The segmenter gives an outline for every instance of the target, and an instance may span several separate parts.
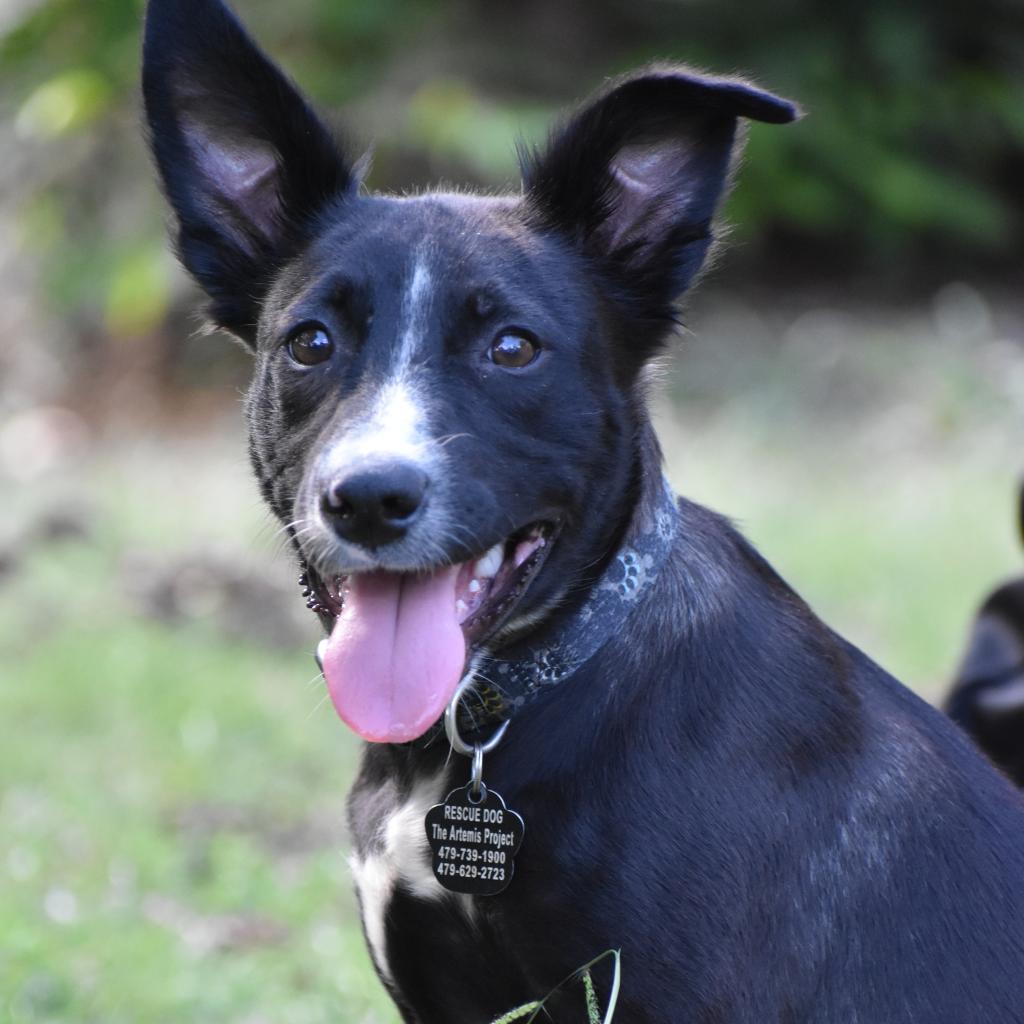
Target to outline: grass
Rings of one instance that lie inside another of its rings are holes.
[[[226,542],[234,512],[244,521],[239,558],[265,564],[269,551],[245,550],[246,541],[268,536],[247,481],[226,451],[178,449],[173,458],[154,459],[155,447],[106,453],[84,470],[94,501],[95,535],[90,543],[67,542],[38,550],[6,589],[0,617],[0,662],[7,667],[0,696],[5,738],[0,751],[0,872],[0,1021],[221,1022],[312,1024],[329,1021],[390,1022],[397,1018],[373,976],[360,934],[345,863],[342,796],[354,769],[355,744],[321,704],[320,688],[305,685],[316,671],[305,652],[228,640],[200,620],[166,625],[140,616],[123,590],[124,562],[136,548],[214,548]],[[239,487],[229,505],[220,504],[218,478],[223,470]],[[276,572],[292,575],[281,558]]]
[[[0,1019],[15,1024],[216,1021],[220,1024],[317,1024],[329,1021],[393,1024],[398,1019],[374,978],[360,935],[345,864],[343,795],[353,772],[357,746],[323,701],[310,656],[315,625],[303,619],[286,645],[262,642],[259,629],[224,631],[209,604],[171,621],[144,614],[132,581],[178,552],[216,552],[300,608],[291,570],[255,498],[235,423],[219,441],[146,436],[109,442],[11,494],[6,520],[12,537],[48,507],[89,507],[92,528],[88,538],[35,546],[16,572],[0,582],[0,721]],[[765,318],[730,321],[709,301],[702,330],[670,379],[659,413],[672,478],[680,490],[738,518],[746,533],[831,623],[931,700],[939,698],[955,664],[968,618],[985,588],[1020,565],[1011,517],[1024,387],[995,326],[983,337],[955,343],[909,314],[896,328],[861,319],[845,321],[820,354],[796,318],[780,326]]]

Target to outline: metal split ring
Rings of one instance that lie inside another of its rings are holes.
[[[477,803],[486,799],[487,789],[483,782],[483,759],[484,753],[482,745],[475,745],[473,752],[471,775],[471,785],[469,797],[472,802]]]
[[[476,780],[478,761],[481,774],[483,755],[490,752],[499,744],[509,726],[509,720],[504,721],[487,741],[481,744],[468,744],[461,736],[458,729],[457,718],[458,706],[464,695],[473,685],[473,677],[467,677],[460,684],[446,708],[444,715],[444,728],[451,747],[455,752],[474,759],[473,772]]]

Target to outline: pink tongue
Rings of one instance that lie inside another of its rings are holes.
[[[349,578],[343,608],[330,636],[322,662],[330,696],[341,719],[366,740],[381,742],[406,742],[423,734],[441,715],[461,679],[466,655],[464,637],[455,611],[455,589],[458,565],[426,576],[380,572],[356,574]]]

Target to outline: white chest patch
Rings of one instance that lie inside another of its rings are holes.
[[[423,822],[428,810],[443,799],[447,792],[447,772],[443,770],[436,775],[419,780],[414,786],[407,800],[382,821],[378,834],[380,846],[364,858],[352,853],[350,864],[358,895],[364,927],[375,963],[383,977],[392,980],[387,959],[386,918],[395,889],[399,884],[414,897],[427,901],[456,897],[439,885],[432,871],[430,851]],[[461,900],[468,915],[470,908],[469,899]]]

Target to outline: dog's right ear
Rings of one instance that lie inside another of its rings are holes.
[[[313,218],[331,199],[356,191],[358,180],[334,138],[286,76],[261,51],[221,0],[148,0],[143,51],[143,93],[152,149],[176,220],[179,258],[211,298],[212,321],[253,345],[260,304],[270,277],[305,241]]]

